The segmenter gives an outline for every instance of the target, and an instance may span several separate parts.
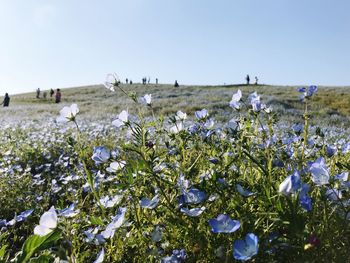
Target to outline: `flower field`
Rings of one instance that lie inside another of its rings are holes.
[[[350,131],[314,125],[311,121],[319,89],[315,86],[295,89],[302,114],[293,122],[279,122],[274,106],[264,102],[264,97],[255,92],[243,92],[238,88],[224,101],[226,114],[218,121],[205,106],[191,114],[180,108],[166,116],[158,112],[156,94],[131,92],[113,80],[106,83],[107,93],[116,94],[126,102],[111,121],[102,118],[98,121],[83,117],[78,101],[62,107],[44,122],[21,121],[19,126],[9,122],[0,129],[0,262],[226,262],[349,262],[350,230]]]

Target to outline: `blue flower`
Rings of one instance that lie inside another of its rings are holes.
[[[203,110],[197,111],[196,110],[195,115],[197,119],[201,120],[206,119],[209,115],[207,110],[205,109],[201,109]]]
[[[299,201],[302,208],[306,210],[308,212],[310,212],[312,209],[312,202],[311,198],[307,195],[302,195],[304,196],[301,196]]]
[[[116,205],[120,203],[123,197],[122,195],[117,195],[113,196],[106,196],[102,198],[99,200],[102,206],[106,208],[110,208],[115,206]]]
[[[293,131],[297,134],[299,134],[304,130],[304,126],[300,123],[296,123],[298,124],[294,124],[292,127]]]
[[[339,201],[342,197],[342,191],[337,189],[335,189],[331,188],[333,189],[328,189],[326,192],[326,196],[328,200],[333,201]]]
[[[280,185],[279,188],[279,192],[287,196],[294,193],[301,188],[301,179],[299,174],[300,173],[296,171],[291,175],[286,178]]]
[[[307,93],[307,97],[311,97],[315,92],[316,94],[317,88],[318,90],[317,86],[313,85],[311,85],[308,90]]]
[[[326,149],[326,155],[329,157],[331,157],[336,153],[337,149],[335,146],[327,146]]]
[[[183,249],[179,250],[173,250],[173,254],[171,256],[162,258],[161,261],[161,263],[180,263],[184,262],[187,256],[185,250]]]
[[[107,162],[110,157],[110,152],[106,147],[102,146],[97,146],[99,147],[94,147],[93,153],[92,160],[94,160],[96,165]]]
[[[143,197],[140,201],[140,206],[143,208],[150,209],[154,209],[157,205],[159,201],[159,196],[157,195],[155,195],[152,199],[144,198]]]
[[[73,203],[67,208],[63,209],[59,211],[58,210],[58,215],[60,216],[69,217],[73,217],[79,213],[80,212],[79,208],[78,210],[75,210],[75,204]]]
[[[240,184],[236,184],[236,188],[240,195],[245,196],[243,197],[248,197],[254,195],[254,193],[248,190],[243,189],[243,188]]]
[[[198,204],[202,202],[206,199],[206,193],[195,188],[192,188],[188,191],[183,190],[183,194],[178,197],[180,206],[184,205],[185,204]]]
[[[348,178],[349,173],[347,172],[343,172],[334,176],[334,179],[337,180],[344,182],[345,182],[349,179]]]
[[[258,237],[252,233],[248,233],[250,234],[247,234],[244,240],[236,240],[233,245],[233,251],[234,249],[233,255],[235,259],[239,260],[246,261],[252,258],[252,257],[258,253]]]
[[[17,216],[15,218],[16,221],[19,222],[24,221],[27,217],[31,215],[34,210],[35,209],[29,209],[31,210],[27,210],[23,212]]]
[[[326,166],[325,161],[323,157],[319,157],[316,161],[310,164],[309,169],[310,172],[312,176],[312,181],[317,185],[321,185],[328,184],[330,176],[329,175],[328,169]]]
[[[254,112],[258,112],[262,110],[264,107],[265,106],[261,103],[260,98],[259,96],[258,99],[253,99],[251,102],[252,108]]]
[[[116,230],[117,229],[123,224],[125,216],[126,210],[126,208],[119,208],[118,214],[113,218],[111,223],[107,225],[106,229],[100,233],[105,239],[111,238],[113,237]]]
[[[209,224],[211,227],[212,232],[217,233],[231,233],[236,231],[240,226],[240,222],[237,220],[231,220],[229,216],[222,214],[221,214],[216,218],[218,219],[211,219],[209,220]]]
[[[191,217],[196,217],[202,214],[205,209],[205,207],[197,208],[190,209],[182,207],[182,208],[179,210],[183,213]]]
[[[317,86],[316,86],[313,85],[308,88],[303,87],[298,89],[298,93],[299,92],[303,93],[300,98],[303,102],[305,98],[307,99],[311,97],[317,90]]]
[[[347,142],[347,143],[343,145],[342,149],[342,153],[345,154],[350,152],[350,142]]]

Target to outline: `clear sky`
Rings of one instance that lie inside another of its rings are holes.
[[[140,82],[143,76],[150,76],[152,81],[158,76],[160,83],[172,83],[177,79],[180,84],[204,84],[243,83],[246,74],[250,74],[252,80],[257,75],[260,82],[270,84],[299,85],[303,84],[330,85],[350,85],[350,0],[122,0],[0,0],[0,97],[7,91],[11,94],[35,90],[38,86],[42,89],[59,88],[102,83],[107,73],[116,72],[123,81],[127,77],[135,82]]]

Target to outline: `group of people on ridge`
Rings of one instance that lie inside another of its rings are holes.
[[[246,80],[246,85],[250,85],[250,77],[247,73]],[[258,85],[258,79],[256,75],[255,77],[255,81],[254,85]]]
[[[56,92],[55,99],[55,103],[60,103],[61,101],[61,95],[62,97],[60,89],[57,89]],[[40,97],[40,92],[41,94],[40,88],[37,88],[36,93],[36,98],[39,99]],[[55,92],[52,88],[50,91],[50,97],[52,98],[55,93]],[[45,90],[43,93],[43,98],[46,99],[47,94]]]
[[[61,93],[60,89],[56,89],[56,95],[55,92],[52,88],[50,91],[50,97],[53,97],[54,93],[55,95],[55,103],[60,103],[61,101]],[[8,93],[5,93],[4,99],[2,103],[0,103],[0,105],[3,105],[3,107],[9,107],[10,102],[10,98]],[[36,91],[36,98],[40,99],[40,94],[41,92],[39,88]],[[43,98],[46,99],[47,94],[45,90],[43,93]]]

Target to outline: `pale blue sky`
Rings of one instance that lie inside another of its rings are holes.
[[[103,83],[107,73],[116,72],[123,80],[127,77],[138,83],[143,76],[158,77],[161,83],[173,83],[176,78],[180,84],[209,84],[240,83],[244,82],[245,75],[249,73],[252,79],[256,74],[261,82],[269,84],[299,85],[304,84],[329,85],[350,85],[350,0],[344,0],[124,0],[0,0],[0,97],[7,91],[11,94],[27,91],[33,91],[38,87],[45,89]]]

